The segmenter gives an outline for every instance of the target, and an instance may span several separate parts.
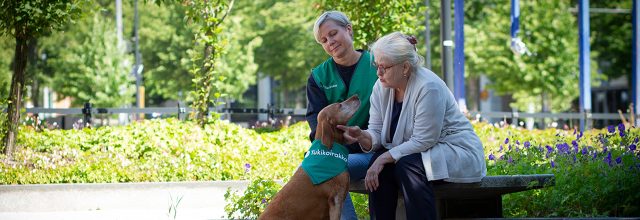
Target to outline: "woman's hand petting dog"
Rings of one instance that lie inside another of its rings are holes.
[[[344,131],[343,136],[346,143],[347,144],[352,144],[358,142],[365,152],[371,150],[371,137],[368,132],[364,132],[357,126],[351,126],[337,125],[337,128],[343,131]]]
[[[337,128],[343,131],[344,131],[343,136],[344,137],[347,144],[352,144],[358,141],[358,136],[359,138],[362,134],[362,130],[357,126],[351,126],[337,125]]]

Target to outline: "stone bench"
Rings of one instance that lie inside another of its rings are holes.
[[[434,186],[437,204],[438,218],[498,218],[502,217],[502,195],[517,192],[541,188],[554,185],[555,179],[554,174],[537,174],[535,175],[511,175],[489,176],[484,177],[481,182],[475,183],[447,183]],[[350,184],[350,192],[361,193],[366,194],[364,180]],[[398,204],[397,219],[405,219],[403,200],[400,193]]]

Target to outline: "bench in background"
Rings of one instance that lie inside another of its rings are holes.
[[[438,214],[439,218],[498,218],[502,217],[502,195],[506,194],[551,186],[555,185],[555,178],[553,174],[536,174],[534,175],[511,175],[489,176],[484,177],[481,182],[475,183],[448,183],[434,186],[436,197]],[[363,180],[350,185],[350,192],[361,193],[366,193]],[[398,204],[397,219],[405,219],[403,201],[400,193]]]

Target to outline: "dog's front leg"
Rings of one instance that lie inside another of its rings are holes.
[[[340,192],[329,198],[329,208],[330,220],[339,220],[341,216],[341,213],[344,202],[346,196],[345,194]]]

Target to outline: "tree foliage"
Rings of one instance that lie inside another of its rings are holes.
[[[193,20],[184,19],[190,7],[177,2],[166,2],[160,6],[149,4],[144,5],[140,11],[142,23],[140,32],[141,40],[141,48],[145,65],[145,84],[152,99],[156,103],[168,99],[194,101],[192,97],[187,99],[184,94],[193,90],[193,83],[194,75],[189,72],[192,66],[197,64],[192,62],[191,56],[200,56],[205,49],[205,44],[196,43],[198,23]],[[219,40],[223,46],[219,47],[219,59],[214,60],[216,79],[213,83],[214,92],[224,94],[233,99],[242,99],[242,95],[255,81],[257,66],[254,62],[253,47],[257,44],[246,37],[254,32],[244,24],[252,18],[238,13],[234,8],[226,18],[221,27],[224,31],[220,33]]]
[[[115,26],[110,19],[105,19],[102,15],[96,14],[89,20],[84,20],[76,26],[79,34],[75,44],[66,44],[64,49],[60,48],[57,55],[49,59],[56,72],[52,86],[60,95],[73,97],[74,106],[81,106],[86,102],[91,102],[94,106],[103,107],[114,107],[132,103],[135,92],[135,82],[131,74],[132,56],[125,54],[124,48],[118,48]]]
[[[85,0],[67,0],[51,1],[41,0],[19,1],[4,0],[0,2],[0,34],[8,34],[15,37],[16,42],[14,63],[12,80],[7,110],[6,134],[3,141],[5,145],[4,153],[10,155],[14,150],[15,139],[20,118],[20,114],[19,110],[22,104],[22,99],[25,82],[25,73],[27,57],[27,42],[51,31],[59,28],[63,25],[81,15],[82,4],[89,2]]]
[[[145,88],[147,92],[147,103],[152,104],[158,104],[163,100],[169,99],[176,100],[184,100],[187,94],[192,88],[192,76],[189,72],[190,62],[188,51],[194,47],[194,39],[195,27],[191,24],[185,21],[186,8],[178,3],[169,2],[160,6],[153,4],[141,4],[139,9],[140,19],[140,51],[142,55],[144,70],[143,74]],[[131,18],[133,13],[126,13],[127,17]]]
[[[14,57],[15,44],[15,40],[10,38],[7,36],[0,36],[0,50],[4,52],[0,54],[0,99],[4,100],[8,97],[10,85],[11,83],[12,69],[11,65]]]
[[[247,39],[256,38],[261,42],[254,50],[256,62],[259,66],[261,72],[279,82],[279,87],[275,87],[275,91],[294,91],[304,86],[311,69],[328,57],[321,47],[315,42],[312,32],[313,23],[319,14],[310,0],[286,2],[267,0],[261,0],[251,5],[245,4],[240,12],[251,19],[249,24],[256,32],[252,35],[246,35]]]
[[[194,89],[191,93],[193,100],[193,107],[195,110],[195,118],[203,128],[208,118],[210,104],[217,104],[216,100],[223,95],[216,86],[215,82],[224,80],[224,76],[219,75],[219,71],[216,64],[226,43],[222,37],[224,29],[222,23],[230,12],[233,6],[234,0],[226,1],[217,1],[215,5],[206,0],[192,0],[185,2],[188,8],[187,12],[187,16],[196,26],[196,32],[195,36],[197,45],[203,45],[203,53],[193,52],[190,53],[193,65],[190,71],[194,76],[193,81],[194,85]],[[211,98],[213,92],[213,103]]]
[[[591,50],[597,52],[597,62],[601,72],[610,79],[614,79],[623,76],[628,76],[629,83],[631,79],[631,64],[632,22],[630,13],[590,13],[590,32],[592,41],[591,46]],[[632,9],[632,1],[624,0],[616,0],[614,1],[590,1],[590,8],[627,9]]]
[[[540,100],[543,94],[550,98],[552,110],[557,111],[563,111],[570,108],[572,100],[578,97],[578,48],[577,21],[575,15],[569,13],[570,4],[566,1],[529,1],[521,3],[520,36],[526,44],[532,54],[519,56],[514,54],[510,48],[510,35],[509,31],[510,23],[510,4],[506,4],[502,1],[484,1],[482,2],[473,2],[467,5],[467,13],[471,14],[465,22],[467,69],[470,75],[476,75],[485,74],[493,83],[489,86],[500,94],[513,93],[516,100],[515,106],[523,109],[536,100]],[[592,67],[593,77],[596,69]]]
[[[395,31],[399,31],[405,34],[416,35],[424,30],[424,12],[426,8],[423,1],[419,0],[389,1],[373,0],[375,1],[338,1],[322,0],[321,10],[338,10],[344,12],[351,20],[353,24],[354,36],[354,46],[357,48],[366,48],[368,45],[384,35]]]

